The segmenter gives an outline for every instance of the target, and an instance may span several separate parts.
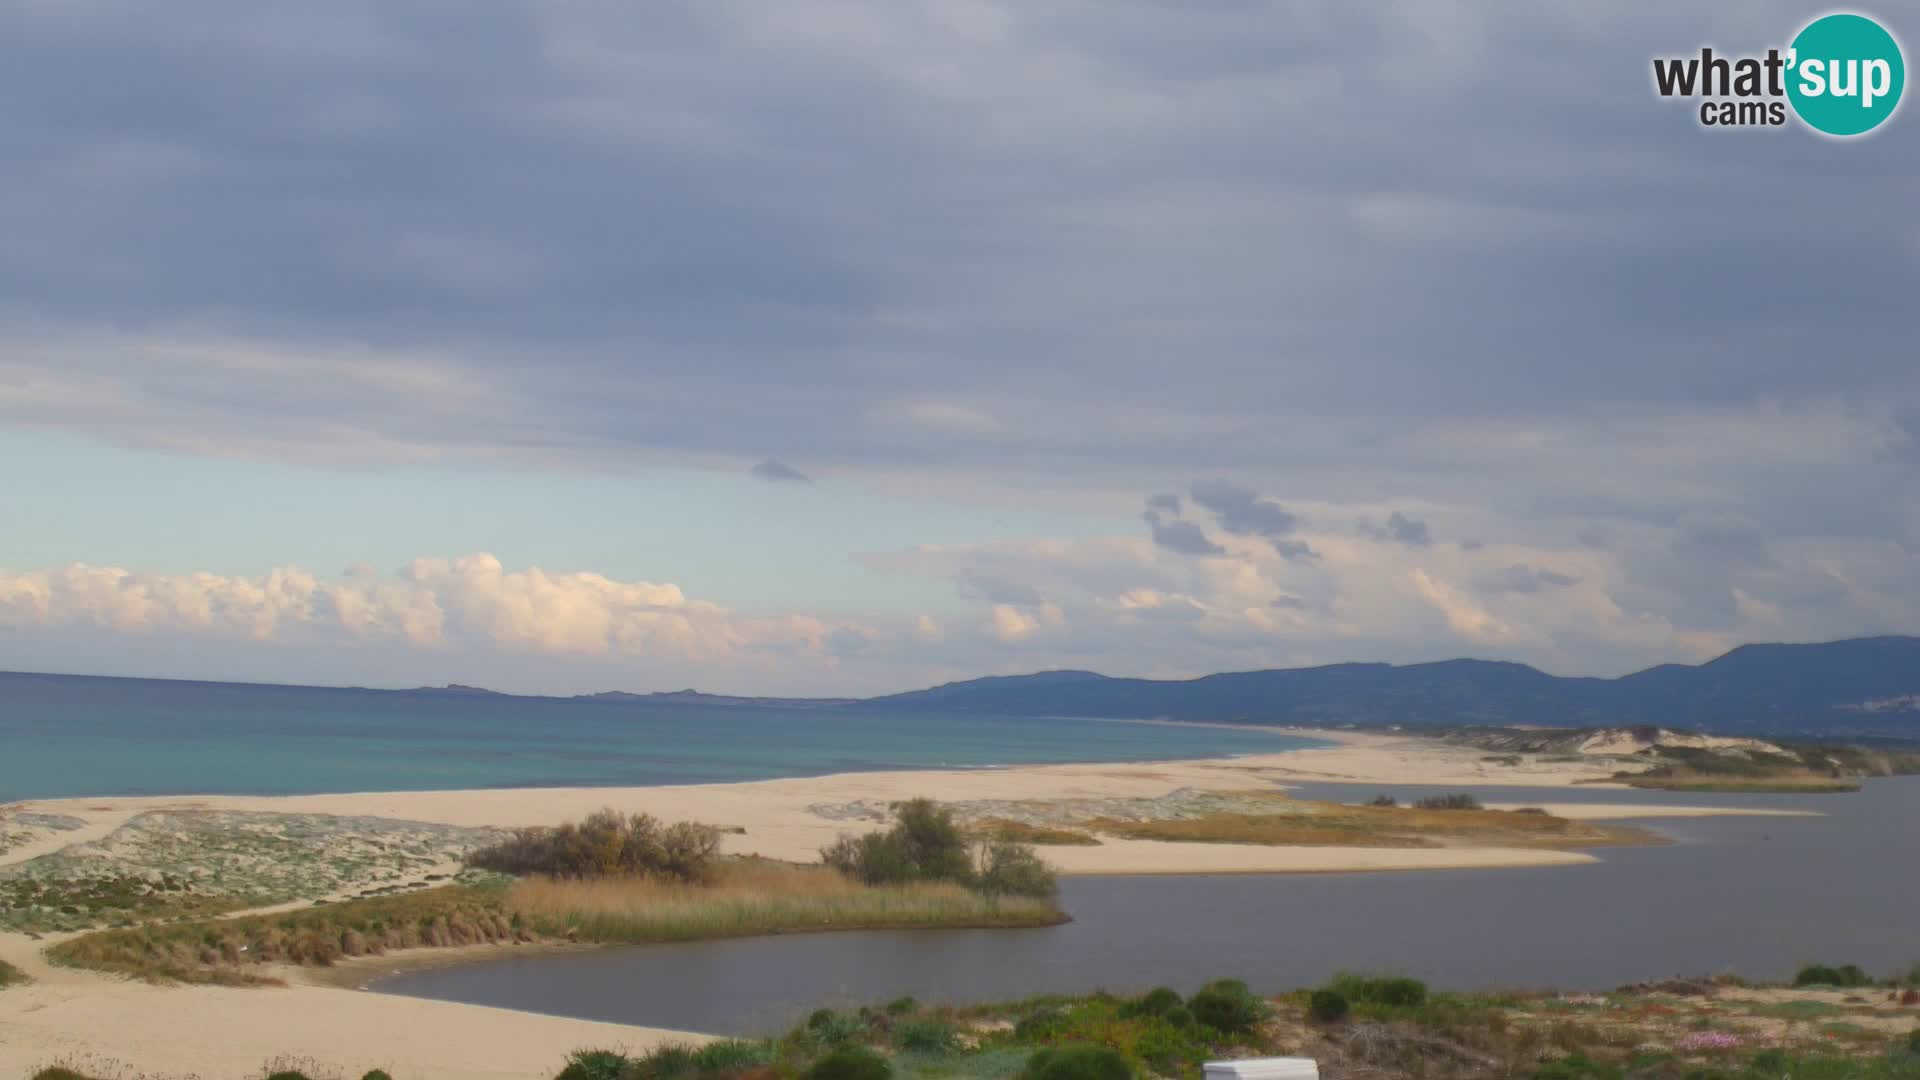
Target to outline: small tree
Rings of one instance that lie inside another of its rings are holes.
[[[978,871],[974,879],[977,890],[992,896],[1021,896],[1047,899],[1057,894],[1058,886],[1054,872],[1030,846],[1007,840],[992,840],[981,845]]]

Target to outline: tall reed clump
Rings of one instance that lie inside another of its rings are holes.
[[[970,844],[948,809],[922,797],[893,805],[894,824],[886,830],[840,839],[822,851],[823,863],[855,880],[873,886],[931,882],[955,883],[990,896],[1050,898],[1058,891],[1053,870],[1027,845],[1008,838],[992,838],[976,846]]]
[[[987,896],[954,883],[924,882],[871,887],[826,867],[744,861],[718,865],[703,885],[643,877],[579,879],[530,878],[514,883],[507,892],[504,905],[537,934],[601,943],[634,943],[688,940],[807,930],[937,927],[1009,927],[1053,925],[1064,917],[1049,900]]]
[[[721,833],[712,826],[689,822],[667,825],[647,814],[624,815],[612,809],[602,809],[577,824],[568,823],[552,828],[522,828],[509,838],[470,853],[465,860],[469,866],[515,875],[542,875],[557,878],[584,878],[641,875],[683,882],[703,882],[711,872],[719,851]]]

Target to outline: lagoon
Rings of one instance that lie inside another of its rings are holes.
[[[1341,969],[1406,972],[1449,989],[1523,987],[1591,990],[1673,975],[1734,971],[1756,978],[1784,978],[1805,961],[1854,962],[1873,970],[1903,968],[1920,957],[1919,777],[1870,781],[1861,793],[1833,795],[1709,795],[1593,789],[1488,789],[1481,794],[1504,802],[1561,801],[1727,805],[1816,811],[1825,816],[1688,818],[1651,822],[1675,842],[1666,847],[1606,849],[1595,864],[1571,867],[1352,874],[1079,878],[1062,883],[1071,924],[1038,930],[854,932],[505,956],[473,965],[411,972],[375,981],[374,990],[619,1022],[738,1034],[772,1033],[816,1006],[873,1003],[910,993],[924,1001],[972,1002],[1047,992],[1124,991],[1163,983],[1187,992],[1209,977],[1237,975],[1270,990],[1310,985]],[[1301,795],[1358,802],[1387,787],[1312,784]]]

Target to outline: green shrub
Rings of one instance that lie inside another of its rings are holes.
[[[41,1070],[33,1075],[32,1080],[90,1080],[86,1076],[62,1066],[53,1066]]]
[[[1029,1058],[1025,1067],[1019,1075],[1019,1080],[1133,1080],[1134,1072],[1126,1058],[1116,1050],[1102,1046],[1073,1046],[1038,1050]]]
[[[647,814],[623,815],[609,808],[591,814],[579,824],[569,823],[553,828],[518,829],[510,838],[473,851],[465,861],[470,866],[516,875],[537,874],[560,878],[642,875],[692,882],[706,881],[719,850],[720,831],[710,826],[687,822],[666,825]]]
[[[385,1070],[377,1069],[373,1069],[364,1074],[361,1080],[392,1080],[392,1077]]]
[[[1126,1019],[1142,1017],[1165,1017],[1174,1010],[1184,1008],[1182,999],[1177,992],[1167,987],[1156,987],[1141,997],[1127,1002],[1120,1007],[1119,1016]]]
[[[1227,1034],[1246,1033],[1270,1014],[1264,1001],[1248,989],[1244,982],[1231,979],[1211,981],[1188,1000],[1187,1007],[1196,1021]]]
[[[922,797],[893,805],[894,824],[883,832],[870,833],[857,837],[844,837],[822,851],[823,862],[868,885],[898,884],[914,881],[971,881],[974,869],[966,840],[950,810]]]
[[[1350,1000],[1340,991],[1328,989],[1319,989],[1312,992],[1309,1001],[1309,1012],[1313,1019],[1322,1023],[1333,1023],[1344,1019],[1349,1015],[1351,1008]]]
[[[921,1053],[939,1054],[953,1051],[959,1046],[959,1032],[953,1024],[944,1020],[932,1019],[905,1021],[894,1029],[892,1042],[902,1050]]]
[[[1023,1042],[1039,1042],[1057,1038],[1069,1028],[1070,1020],[1065,1010],[1053,1005],[1046,1005],[1035,1009],[1016,1022],[1014,1033],[1015,1038]]]
[[[697,1071],[695,1051],[681,1045],[665,1045],[651,1051],[636,1061],[632,1062],[626,1071],[619,1074],[619,1080],[670,1080],[674,1078],[690,1076]]]
[[[884,1007],[885,1013],[890,1016],[902,1016],[912,1013],[918,1009],[919,1005],[916,999],[910,995],[905,995],[887,1003]]]
[[[1365,805],[1381,808],[1390,808],[1397,807],[1398,803],[1396,798],[1390,795],[1382,793],[1376,796]]]
[[[1796,987],[1815,986],[1827,986],[1843,988],[1855,988],[1873,985],[1873,979],[1857,965],[1849,964],[1836,967],[1824,965],[1810,965],[1800,968],[1793,981]]]
[[[692,1071],[704,1075],[731,1075],[770,1065],[775,1059],[774,1048],[767,1042],[756,1040],[724,1039],[709,1043],[692,1052],[690,1060]]]
[[[835,1050],[813,1064],[803,1075],[806,1080],[890,1080],[893,1071],[884,1057],[864,1047],[846,1046]]]
[[[1006,839],[996,839],[983,844],[980,849],[979,864],[973,880],[973,887],[989,896],[1020,896],[1038,898],[1050,898],[1057,894],[1058,888],[1054,870],[1028,845]]]
[[[622,1053],[606,1050],[583,1050],[574,1052],[569,1058],[567,1064],[558,1075],[557,1080],[622,1080],[633,1062]]]
[[[303,1073],[290,1070],[281,1070],[267,1074],[263,1080],[311,1080]]]
[[[1908,1033],[1905,1043],[1906,1053],[1920,1057],[1920,1027]]]
[[[1418,1007],[1426,1002],[1428,994],[1427,986],[1419,980],[1402,976],[1382,976],[1372,977],[1343,973],[1329,980],[1325,988],[1339,992],[1354,1004],[1366,1004],[1390,1007]]]

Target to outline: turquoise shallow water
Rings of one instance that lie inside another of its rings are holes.
[[[1057,718],[1008,718],[905,713],[874,708],[791,709],[644,703],[10,674],[0,673],[0,802],[30,798],[148,794],[275,794],[541,786],[619,786],[738,781],[882,769],[956,768],[1072,761],[1137,761],[1259,753],[1312,745],[1313,741],[1262,730]]]

